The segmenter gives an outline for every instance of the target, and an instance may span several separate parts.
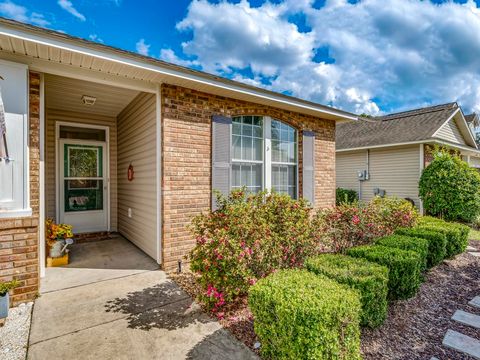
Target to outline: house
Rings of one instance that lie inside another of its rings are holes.
[[[357,120],[355,115],[329,107],[248,85],[56,32],[4,19],[0,19],[0,83],[6,114],[6,135],[9,154],[0,164],[0,281],[18,278],[22,286],[14,290],[14,303],[30,300],[38,293],[40,279],[45,273],[45,219],[52,218],[57,222],[72,224],[78,238],[118,232],[167,270],[175,269],[195,243],[187,227],[192,217],[215,206],[212,192],[214,188],[225,194],[233,188],[247,186],[250,190],[271,189],[307,199],[317,208],[335,205],[335,129],[337,121]]]
[[[456,102],[371,118],[363,118],[355,122],[345,122],[337,125],[336,140],[336,183],[338,187],[357,190],[362,201],[367,201],[376,195],[388,195],[411,199],[418,208],[423,209],[418,191],[418,182],[423,169],[432,161],[432,150],[435,145],[444,146],[456,151],[473,167],[480,168],[480,154],[471,127],[466,121],[466,117]],[[476,115],[472,115],[467,117],[471,122],[479,119]]]

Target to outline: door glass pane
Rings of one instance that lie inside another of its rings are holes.
[[[102,147],[73,145],[65,144],[65,177],[102,177]]]
[[[103,180],[87,180],[64,180],[65,200],[65,212],[69,212],[93,210],[103,210]]]

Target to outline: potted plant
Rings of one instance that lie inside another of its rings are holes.
[[[63,257],[66,246],[72,243],[71,238],[73,237],[72,226],[65,224],[55,224],[52,219],[47,219],[46,224],[46,231],[47,243],[49,247],[49,257],[54,258]]]
[[[6,318],[7,318],[8,314],[9,306],[9,292],[10,290],[19,286],[19,282],[16,280],[12,280],[12,281],[0,283],[0,320]]]

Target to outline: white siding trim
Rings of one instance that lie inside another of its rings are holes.
[[[156,95],[156,196],[157,202],[156,206],[157,216],[157,222],[156,226],[157,236],[157,258],[156,260],[158,264],[162,264],[162,232],[163,228],[162,223],[162,191],[161,187],[162,177],[161,166],[162,160],[161,125],[162,113],[161,98],[161,85],[157,84]]]
[[[420,144],[419,147],[420,151],[418,152],[420,153],[419,160],[419,181],[424,169],[425,161],[424,154],[425,156],[424,149],[424,144]],[[424,214],[423,202],[419,195],[419,208],[420,214]]]
[[[45,131],[45,94],[44,92],[45,88],[44,75],[42,72],[40,75],[40,128],[39,151],[40,151],[39,158],[40,162],[39,163],[39,253],[40,273],[40,277],[45,277],[45,253],[46,249],[45,232],[45,213],[46,209],[45,194]]]

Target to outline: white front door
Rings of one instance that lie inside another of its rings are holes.
[[[106,162],[106,142],[65,139],[59,139],[59,193],[60,223],[72,224],[74,233],[108,231],[108,221],[107,196],[108,182]]]

